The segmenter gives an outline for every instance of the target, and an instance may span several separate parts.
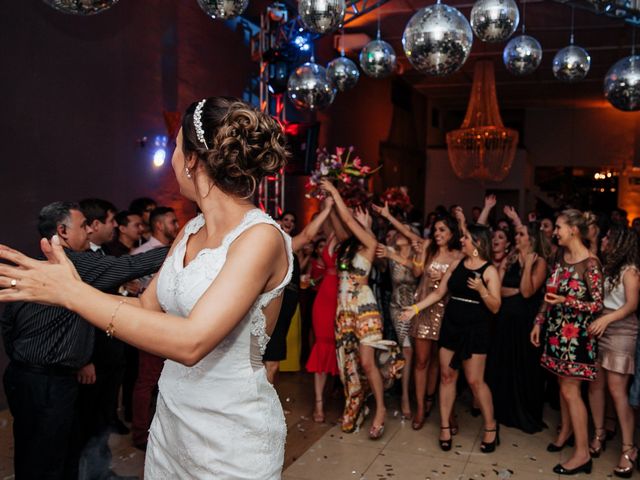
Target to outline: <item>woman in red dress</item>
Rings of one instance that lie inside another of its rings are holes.
[[[320,284],[312,309],[312,326],[315,339],[306,367],[308,371],[314,373],[315,403],[313,418],[315,422],[320,423],[324,422],[323,393],[327,378],[327,374],[335,375],[339,373],[337,364],[335,336],[335,322],[337,306],[338,286],[338,280],[336,264],[336,249],[337,241],[333,232],[329,237],[321,255],[325,266],[324,275]]]

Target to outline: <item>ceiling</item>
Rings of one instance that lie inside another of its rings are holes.
[[[390,0],[382,6],[349,22],[345,27],[345,33],[365,33],[373,39],[376,35],[378,11],[381,17],[381,37],[390,43],[398,55],[400,75],[418,91],[437,101],[464,106],[467,102],[473,74],[474,62],[480,59],[489,59],[494,61],[498,97],[501,107],[513,108],[558,105],[569,105],[604,106],[608,105],[602,94],[603,78],[610,67],[618,60],[631,54],[632,26],[621,19],[612,18],[579,8],[575,8],[575,43],[583,47],[590,53],[592,61],[591,69],[586,79],[576,84],[566,84],[554,79],[551,68],[552,60],[556,52],[569,44],[572,8],[567,4],[549,0],[534,0],[518,1],[521,23],[516,34],[520,33],[523,15],[526,21],[526,33],[538,39],[543,49],[543,58],[540,66],[532,75],[521,77],[513,76],[507,72],[502,62],[502,52],[506,42],[494,44],[484,43],[474,36],[474,44],[469,58],[459,71],[447,77],[430,77],[418,72],[411,66],[403,52],[401,40],[405,25],[413,14],[421,8],[435,2],[422,0]],[[447,5],[457,7],[468,19],[473,3],[469,0],[446,0]],[[251,2],[256,8],[265,7],[263,2]],[[294,0],[288,0],[289,7],[294,4]]]
[[[494,61],[498,97],[502,107],[539,106],[557,105],[563,103],[570,104],[607,105],[602,93],[603,79],[609,68],[618,60],[631,54],[632,27],[622,21],[580,9],[575,9],[575,43],[583,47],[590,53],[592,61],[590,72],[584,81],[574,84],[566,84],[554,79],[552,72],[552,60],[556,52],[569,44],[571,25],[571,7],[554,1],[534,0],[519,4],[522,25],[523,7],[526,7],[526,33],[538,39],[543,49],[543,58],[540,66],[531,76],[517,77],[507,72],[502,62],[502,52],[506,42],[494,44],[484,43],[474,36],[474,44],[469,58],[459,71],[447,77],[430,77],[416,71],[409,63],[403,51],[401,41],[403,30],[409,18],[420,8],[431,3],[413,0],[391,0],[380,8],[382,38],[390,43],[398,54],[403,77],[417,90],[431,98],[453,103],[466,103],[472,80],[475,60],[488,59]],[[377,26],[377,12],[374,11],[357,19],[348,26],[347,32],[364,32],[374,38]],[[469,19],[473,1],[449,0],[448,4],[457,8]]]

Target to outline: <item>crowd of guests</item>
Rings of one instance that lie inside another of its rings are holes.
[[[53,478],[86,479],[120,478],[110,470],[112,457],[108,444],[109,433],[126,434],[130,431],[118,414],[121,399],[124,420],[131,422],[133,445],[145,450],[154,407],[154,395],[164,360],[125,344],[91,325],[67,309],[34,303],[18,302],[7,305],[0,319],[0,327],[6,352],[10,361],[3,378],[6,396],[13,419],[14,445],[14,465],[16,478],[35,479]],[[179,230],[178,220],[172,207],[159,206],[150,197],[133,200],[128,210],[118,210],[110,201],[92,198],[77,202],[55,202],[42,208],[38,218],[39,237],[50,239],[56,234],[83,281],[104,292],[126,296],[139,296],[162,264]]]
[[[634,408],[640,404],[640,372],[636,361],[638,322],[637,318],[640,264],[640,218],[629,224],[623,209],[600,215],[568,208],[544,217],[532,211],[523,219],[509,206],[495,219],[496,197],[486,196],[484,208],[474,207],[468,220],[459,206],[441,207],[427,216],[426,226],[409,222],[405,213],[386,205],[350,208],[336,187],[326,180],[322,184],[326,197],[321,210],[303,231],[308,244],[297,250],[301,264],[301,293],[303,345],[310,338],[309,357],[303,356],[307,371],[314,373],[315,401],[313,420],[323,423],[326,377],[338,374],[344,388],[344,409],[340,421],[343,431],[352,432],[360,426],[367,412],[366,399],[371,395],[374,409],[369,435],[374,441],[383,435],[386,415],[383,391],[398,379],[402,414],[415,430],[420,430],[438,398],[440,417],[439,446],[447,452],[459,428],[454,410],[460,369],[473,396],[472,414],[482,416],[484,424],[481,452],[492,453],[500,443],[500,424],[534,434],[546,427],[542,418],[545,400],[560,409],[561,419],[555,440],[546,447],[551,453],[573,445],[573,455],[552,470],[561,475],[591,472],[593,459],[599,457],[619,423],[623,444],[618,464],[612,466],[614,476],[629,478],[639,458],[634,439]],[[279,223],[290,232],[295,230],[295,215],[286,212]]]

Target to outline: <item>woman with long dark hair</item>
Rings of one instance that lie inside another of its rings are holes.
[[[502,302],[499,313],[496,317],[487,365],[487,382],[492,390],[496,420],[506,426],[518,428],[528,433],[534,433],[543,429],[544,423],[542,419],[544,395],[544,373],[539,364],[540,351],[530,344],[529,335],[542,298],[540,290],[546,278],[547,266],[544,253],[546,240],[537,223],[524,225],[520,224],[516,227],[515,248],[499,271],[502,282],[501,290]]]
[[[599,260],[589,252],[587,240],[588,231],[587,219],[583,213],[575,209],[563,210],[555,222],[554,234],[561,248],[551,274],[547,281],[544,301],[531,333],[531,340],[535,347],[544,346],[540,364],[558,376],[561,398],[561,419],[562,425],[555,442],[549,446],[549,450],[556,451],[563,448],[573,434],[575,438],[575,449],[572,456],[562,464],[557,464],[553,470],[556,474],[571,475],[582,472],[591,473],[592,463],[588,443],[588,424],[587,411],[581,396],[581,381],[594,381],[597,371],[596,363],[597,351],[596,338],[588,332],[588,328],[603,308],[603,276]],[[542,326],[546,329],[542,337]]]
[[[439,288],[404,312],[405,318],[411,318],[422,310],[439,302],[448,294],[449,298],[445,311],[439,342],[440,372],[440,411],[441,417],[440,448],[446,452],[452,448],[452,436],[450,419],[456,396],[456,385],[460,367],[464,370],[465,377],[479,405],[484,421],[484,431],[481,447],[483,453],[492,453],[499,442],[499,427],[494,418],[491,392],[484,380],[485,364],[490,341],[490,317],[499,310],[501,302],[499,273],[491,263],[491,244],[489,227],[473,224],[466,227],[462,221],[463,235],[461,239],[463,258],[453,263],[443,278]]]
[[[343,431],[352,432],[363,420],[365,395],[367,387],[371,388],[375,401],[376,409],[369,433],[370,439],[378,439],[383,435],[386,411],[384,401],[384,387],[383,378],[376,360],[375,347],[382,343],[382,318],[372,291],[368,284],[369,276],[378,243],[377,239],[370,229],[371,219],[368,214],[359,209],[355,210],[358,220],[349,210],[336,187],[325,178],[321,183],[322,188],[333,197],[339,217],[352,234],[348,239],[342,242],[338,250],[338,269],[339,281],[338,308],[336,322],[336,344],[340,374],[345,390],[345,406],[341,422]],[[392,357],[392,364],[388,371],[389,377],[395,377],[404,363]]]
[[[589,325],[588,332],[598,338],[598,373],[595,380],[589,384],[589,398],[595,433],[590,446],[590,455],[597,458],[605,447],[606,435],[604,426],[605,414],[605,388],[610,392],[622,432],[622,451],[620,460],[613,472],[617,477],[630,478],[638,455],[638,450],[634,443],[634,413],[629,403],[628,390],[629,381],[635,370],[635,354],[638,329],[638,321],[637,316],[640,263],[640,247],[637,233],[620,225],[613,225],[602,240],[601,247],[604,258],[604,306],[603,315]]]

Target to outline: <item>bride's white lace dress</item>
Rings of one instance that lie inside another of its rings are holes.
[[[149,480],[176,479],[280,479],[283,461],[286,427],[282,408],[275,390],[267,380],[261,357],[269,338],[266,333],[263,308],[279,295],[290,280],[293,263],[290,238],[280,230],[286,241],[289,263],[288,275],[277,288],[260,296],[246,316],[222,342],[195,366],[188,367],[167,359],[160,380],[156,413],[151,426],[145,465],[145,478]],[[170,313],[186,317],[223,267],[230,244],[249,228],[262,222],[279,227],[270,217],[257,208],[248,212],[241,223],[225,237],[220,247],[213,249],[204,249],[184,268],[184,258],[188,237],[204,226],[204,219],[201,215],[188,222],[183,237],[160,271],[157,288],[158,299],[164,310]],[[225,300],[233,303],[233,297]]]

